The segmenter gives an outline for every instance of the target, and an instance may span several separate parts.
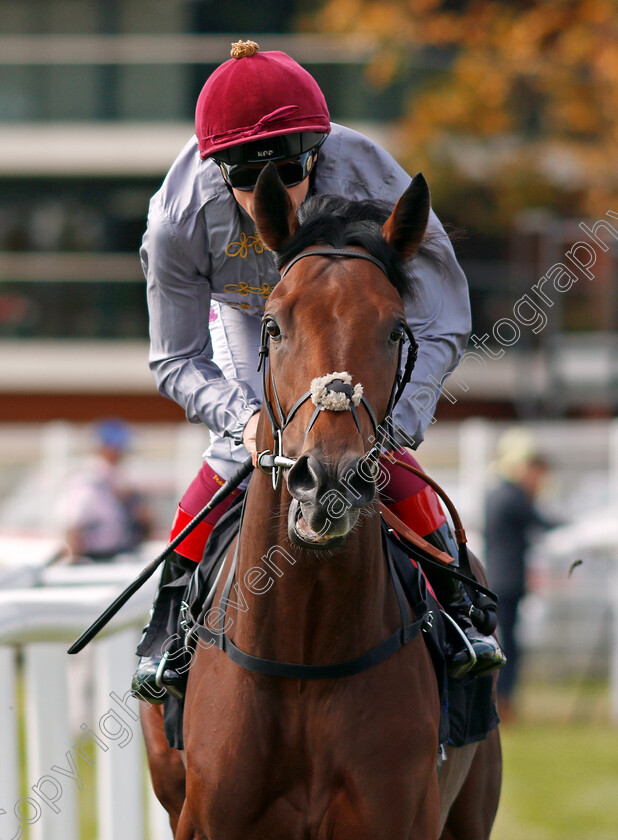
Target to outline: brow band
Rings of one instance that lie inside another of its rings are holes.
[[[388,277],[387,267],[379,260],[366,252],[349,249],[321,248],[302,252],[292,259],[286,266],[281,274],[281,280],[285,277],[291,268],[300,260],[306,257],[313,256],[320,256],[350,258],[362,259],[371,262],[375,265]]]

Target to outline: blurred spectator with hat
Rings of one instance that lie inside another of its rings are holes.
[[[132,433],[126,423],[116,419],[109,419],[99,423],[96,427],[97,452],[87,466],[77,472],[71,479],[63,502],[65,535],[74,560],[108,561],[120,554],[132,551],[149,533],[151,526],[151,518],[142,499],[129,485],[122,469],[123,462],[130,448]]]
[[[517,637],[518,610],[520,601],[526,593],[526,564],[529,547],[536,534],[561,524],[544,516],[535,504],[543,489],[551,465],[540,452],[532,435],[524,429],[515,427],[506,431],[498,441],[492,467],[496,480],[487,495],[485,510],[485,555],[491,588],[498,596],[498,620],[500,640],[508,661],[500,673],[498,681],[499,711],[504,722],[513,715],[513,697],[519,673],[520,653]]]

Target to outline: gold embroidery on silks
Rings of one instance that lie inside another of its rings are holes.
[[[242,281],[238,283],[229,284],[224,287],[224,291],[241,295],[242,296],[247,296],[251,294],[256,294],[264,298],[268,298],[274,287],[273,285],[266,283],[262,283],[261,286],[252,286],[246,282]]]
[[[257,233],[249,236],[248,238],[245,232],[241,233],[239,241],[230,242],[226,248],[225,255],[232,258],[240,256],[242,260],[247,258],[250,249],[253,248],[256,254],[264,253],[265,247]]]

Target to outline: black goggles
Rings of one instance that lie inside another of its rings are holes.
[[[290,187],[299,184],[309,175],[316,161],[318,149],[315,147],[298,156],[276,163],[278,174],[285,186]],[[227,184],[234,189],[245,191],[254,191],[257,180],[265,165],[234,165],[215,160]]]

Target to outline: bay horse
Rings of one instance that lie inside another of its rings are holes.
[[[198,644],[188,679],[184,715],[184,754],[166,746],[160,707],[142,707],[142,720],[155,792],[168,811],[176,840],[488,840],[500,791],[501,755],[497,729],[481,742],[447,750],[447,760],[438,774],[439,699],[435,671],[421,631],[372,665],[332,677],[340,663],[360,663],[402,630],[402,610],[385,557],[373,476],[366,468],[378,430],[392,408],[406,327],[402,295],[410,291],[403,263],[417,253],[426,231],[430,204],[426,182],[418,174],[383,224],[326,219],[320,209],[300,225],[272,163],[261,174],[255,192],[255,221],[262,241],[287,265],[266,306],[263,324],[264,401],[258,428],[258,450],[283,457],[286,481],[271,455],[271,475],[255,469],[248,487],[239,539],[228,554],[209,618],[227,645]],[[324,394],[316,398],[314,382],[320,381]],[[334,515],[336,494],[345,499]],[[333,410],[339,400],[347,410]]]

